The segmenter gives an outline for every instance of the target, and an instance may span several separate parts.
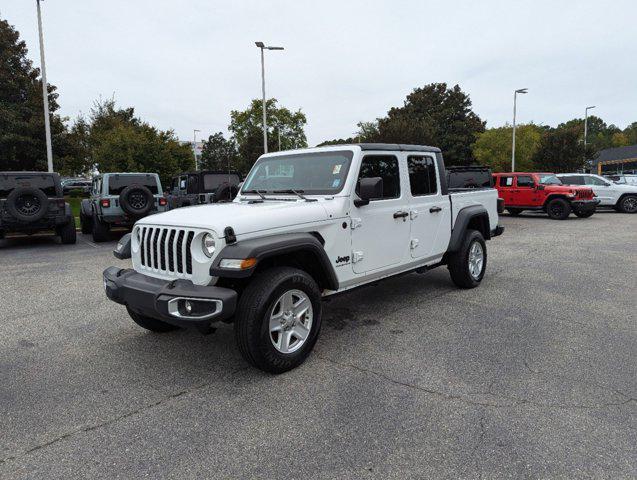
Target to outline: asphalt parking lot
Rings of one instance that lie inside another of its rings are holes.
[[[325,305],[323,330],[313,356],[300,368],[277,377],[247,367],[235,348],[231,326],[222,326],[213,336],[184,331],[161,335],[146,333],[131,321],[122,307],[106,300],[100,273],[108,265],[129,265],[110,255],[116,241],[96,245],[80,234],[77,245],[59,245],[47,238],[0,240],[0,478],[406,478],[637,477],[637,215],[599,213],[588,219],[550,220],[541,216],[501,217],[506,233],[489,243],[488,274],[480,287],[466,292],[454,288],[444,267],[423,275],[411,274],[340,296]]]

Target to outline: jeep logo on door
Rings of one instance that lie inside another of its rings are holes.
[[[337,267],[338,266],[345,265],[349,263],[350,261],[350,256],[338,256],[336,260]]]

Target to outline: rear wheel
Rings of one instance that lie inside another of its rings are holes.
[[[108,223],[101,221],[97,215],[94,215],[92,222],[92,234],[94,242],[103,242],[108,240],[109,227]]]
[[[314,347],[319,334],[321,323],[321,294],[318,286],[312,277],[303,270],[289,267],[275,267],[258,274],[250,283],[240,298],[235,317],[235,338],[242,356],[252,365],[264,371],[272,373],[282,373],[292,369],[303,363]]]
[[[84,214],[80,212],[80,221],[81,233],[84,234],[88,234],[92,233],[92,223],[90,218],[85,216]]]
[[[558,220],[562,220],[567,219],[571,212],[571,207],[569,203],[565,200],[561,198],[557,198],[550,201],[547,205],[547,213],[550,218]]]
[[[486,270],[487,258],[487,253],[486,244],[482,235],[478,230],[468,230],[459,251],[455,252],[449,260],[448,267],[452,280],[459,288],[473,288],[479,285],[483,278]]]
[[[163,333],[176,330],[180,327],[178,327],[167,323],[157,319],[139,314],[127,307],[127,311],[134,322],[141,327],[147,330],[157,333]]]
[[[518,216],[520,215],[522,211],[521,209],[513,208],[507,208],[507,212],[512,216]]]
[[[76,244],[76,229],[75,220],[72,216],[67,224],[59,228],[56,233],[60,236],[61,242],[64,244]]]
[[[625,195],[619,202],[619,211],[626,213],[637,213],[637,195]]]

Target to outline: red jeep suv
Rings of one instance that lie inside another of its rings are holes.
[[[503,199],[506,210],[513,216],[517,216],[524,210],[533,210],[546,212],[550,218],[562,220],[567,218],[572,211],[576,215],[583,218],[590,217],[594,213],[599,200],[595,198],[593,191],[590,187],[570,186],[564,185],[553,173],[517,173],[497,173],[493,175],[495,187],[499,193],[499,197]]]

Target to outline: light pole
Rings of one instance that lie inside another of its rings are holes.
[[[281,124],[277,125],[278,139],[278,151],[281,151]]]
[[[265,77],[264,56],[264,50],[283,50],[283,47],[267,46],[262,42],[255,42],[255,44],[261,51],[261,60],[262,82],[262,97],[263,119],[263,133],[264,149],[264,153],[268,153],[267,140],[267,129],[266,106]]]
[[[199,170],[198,169],[198,161],[196,151],[196,133],[201,131],[197,129],[193,129],[193,152],[195,163],[195,171]]]
[[[587,143],[587,127],[588,111],[595,108],[595,106],[589,106],[585,108],[585,115],[584,134],[584,146],[586,149]]]
[[[43,93],[44,118],[45,124],[45,131],[47,154],[47,158],[48,172],[53,172],[53,164],[52,149],[51,136],[49,112],[48,95],[45,62],[44,45],[42,25],[41,14],[40,0],[36,0],[39,34],[39,38],[41,62],[42,85]]]
[[[529,91],[526,87],[521,89],[515,90],[514,95],[513,118],[513,122],[512,145],[512,154],[511,171],[514,172],[515,170],[515,156],[516,122],[516,112],[517,94],[525,94]]]

